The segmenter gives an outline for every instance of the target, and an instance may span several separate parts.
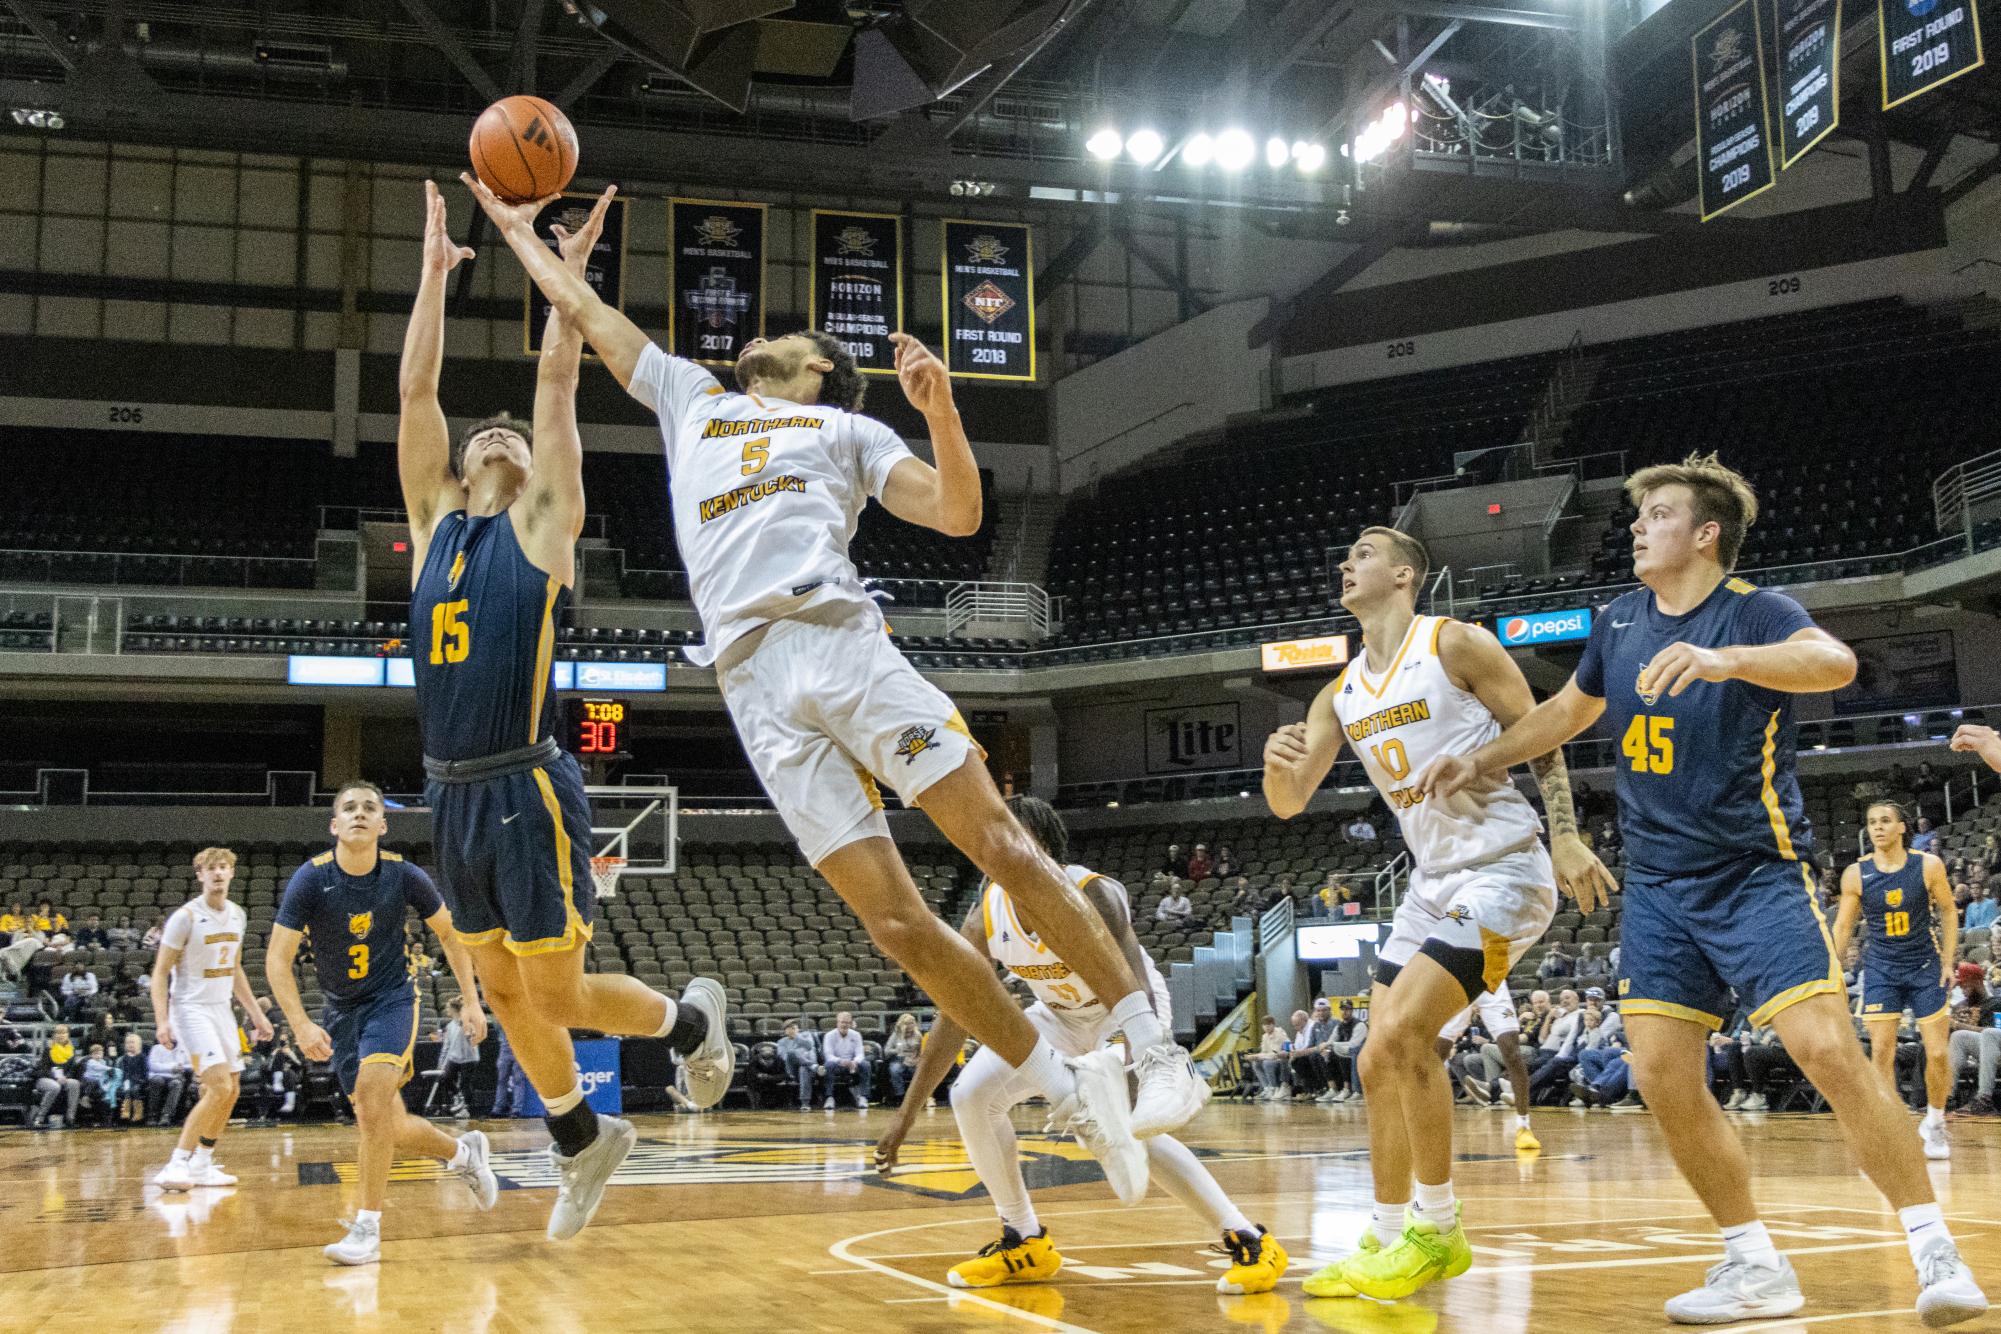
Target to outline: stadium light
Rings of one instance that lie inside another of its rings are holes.
[[[1241,171],[1250,165],[1256,154],[1256,146],[1250,134],[1240,128],[1231,128],[1217,136],[1215,142],[1215,161],[1221,169],[1231,172]]]
[[[1181,160],[1188,166],[1199,168],[1209,165],[1214,159],[1216,145],[1211,136],[1204,132],[1198,132],[1190,137],[1183,146],[1180,155]]]
[[[1125,139],[1124,148],[1128,156],[1142,166],[1151,164],[1159,158],[1165,147],[1162,135],[1150,128],[1142,128]]]
[[[1315,174],[1326,164],[1326,148],[1318,143],[1299,142],[1292,145],[1292,156],[1297,169],[1303,174]]]
[[[1365,163],[1381,155],[1394,141],[1402,136],[1408,126],[1408,112],[1404,103],[1399,101],[1391,104],[1374,120],[1368,123],[1354,139],[1351,155],[1356,162]]]
[[[1265,149],[1265,156],[1268,166],[1274,169],[1282,168],[1291,158],[1291,147],[1282,137],[1274,136],[1268,139]]]
[[[1115,128],[1106,127],[1097,131],[1086,141],[1085,148],[1090,155],[1102,161],[1109,161],[1118,156],[1124,145],[1123,138]]]

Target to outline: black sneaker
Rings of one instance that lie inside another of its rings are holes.
[[[1979,1095],[1970,1100],[1956,1112],[1951,1115],[1955,1118],[1974,1119],[1994,1119],[2001,1116],[2001,1108],[1997,1108],[1992,1096]]]

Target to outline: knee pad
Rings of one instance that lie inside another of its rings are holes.
[[[1468,1004],[1476,999],[1487,989],[1484,977],[1486,957],[1482,950],[1452,944],[1433,936],[1426,940],[1420,949],[1421,953],[1438,963],[1462,986]]]

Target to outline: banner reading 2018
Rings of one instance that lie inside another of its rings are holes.
[[[956,377],[1028,381],[1036,379],[1032,242],[1028,225],[947,219],[943,224],[944,359],[949,373]]]
[[[899,215],[813,210],[809,324],[839,338],[863,373],[894,374],[894,348],[887,335],[903,326],[902,224]]]
[[[1690,38],[1696,98],[1698,178],[1701,217],[1705,222],[1772,186],[1775,176],[1769,129],[1769,107],[1763,66],[1759,6],[1743,0]]]
[[[624,309],[623,266],[626,249],[627,199],[615,197],[605,216],[603,229],[587,263],[585,278],[601,300],[619,309]],[[591,194],[565,194],[539,212],[534,224],[534,233],[559,254],[558,244],[549,227],[560,222],[571,234],[580,230],[586,221],[597,197]],[[524,352],[538,355],[550,310],[549,303],[524,275]]]
[[[669,352],[687,359],[710,364],[733,364],[745,343],[764,335],[764,236],[766,205],[676,198],[669,201],[669,279],[670,285]]]
[[[1976,0],[1879,0],[1879,41],[1883,63],[1883,109],[1892,108],[1985,64]]]

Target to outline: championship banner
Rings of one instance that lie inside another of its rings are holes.
[[[947,220],[942,227],[944,361],[950,375],[961,378],[1031,381],[1036,379],[1032,242],[1030,228],[1024,224]]]
[[[1780,168],[1786,170],[1838,126],[1841,0],[1774,0],[1775,68],[1779,74],[1783,102],[1779,122]]]
[[[903,327],[902,219],[899,215],[812,210],[812,250],[808,325],[832,334],[843,344],[863,374],[895,375],[894,348],[887,335]]]
[[[1984,55],[1976,0],[1878,0],[1879,18],[1878,32],[1882,58],[1883,108],[1887,110],[1984,65]]]
[[[627,199],[615,196],[605,215],[602,232],[587,263],[585,279],[602,301],[622,311],[624,307],[623,273],[626,250]],[[541,210],[534,221],[534,234],[559,255],[558,244],[550,230],[551,224],[559,223],[572,233],[581,230],[599,196],[583,193],[567,193]],[[523,344],[525,354],[538,356],[551,305],[525,276]],[[592,356],[586,347],[584,356]]]
[[[734,364],[744,344],[764,334],[765,311],[764,292],[766,205],[678,198],[669,200],[669,280],[672,296],[669,313],[668,352],[689,360],[714,365]]]
[[[1762,41],[1758,5],[1743,0],[1690,38],[1696,97],[1698,180],[1701,218],[1705,222],[1773,186],[1775,174],[1769,131],[1769,107],[1761,57]]]

